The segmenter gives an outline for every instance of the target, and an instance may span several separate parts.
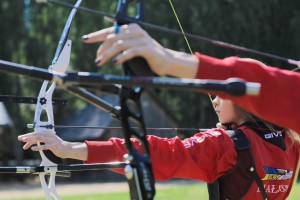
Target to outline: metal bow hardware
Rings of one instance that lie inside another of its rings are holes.
[[[170,78],[163,78],[157,77],[150,68],[146,60],[140,57],[136,58],[124,63],[124,71],[126,76],[118,76],[88,73],[66,73],[70,61],[71,45],[71,40],[68,39],[69,30],[74,16],[82,0],[77,0],[70,14],[61,37],[51,65],[48,70],[44,70],[37,68],[29,68],[26,66],[16,64],[12,67],[12,63],[0,61],[0,69],[7,72],[12,72],[18,74],[23,74],[44,80],[38,96],[34,120],[33,124],[28,126],[38,133],[46,131],[51,132],[55,135],[55,127],[52,104],[52,96],[57,84],[63,85],[69,90],[83,98],[89,102],[106,111],[111,113],[114,117],[121,120],[124,133],[125,142],[128,153],[125,157],[125,163],[90,165],[79,165],[61,166],[62,160],[54,155],[51,151],[39,151],[42,158],[41,166],[35,167],[23,167],[13,168],[7,167],[0,170],[5,172],[30,173],[35,172],[39,173],[40,180],[47,200],[53,198],[57,200],[59,199],[55,186],[55,177],[59,171],[71,171],[75,169],[92,170],[96,170],[108,168],[125,168],[125,175],[128,181],[130,190],[130,196],[132,200],[153,200],[155,193],[155,183],[153,175],[149,150],[146,138],[147,134],[140,103],[140,97],[143,90],[142,86],[160,87],[165,86],[169,88],[190,88],[190,90],[203,91],[203,90],[220,91],[226,92],[233,95],[258,94],[259,88],[259,84],[251,84],[243,82],[239,80],[230,80],[222,82],[206,82],[202,80],[190,80]],[[132,22],[139,22],[139,24],[147,24],[142,22],[144,14],[143,9],[143,0],[119,0],[115,17],[116,23],[116,33],[120,25]],[[110,85],[120,96],[120,103],[121,107],[115,107],[105,102],[95,95],[84,89],[84,87],[94,89],[103,89],[101,84],[106,85]],[[132,144],[130,140],[133,136],[140,141],[144,152],[139,152]],[[135,6],[136,12],[134,16],[128,16],[128,10],[129,6]],[[49,181],[46,181],[45,175],[50,174]],[[111,84],[122,84],[121,88]],[[47,116],[47,120],[43,120],[42,114]]]
[[[35,113],[33,126],[34,132],[41,133],[47,131],[55,134],[55,130],[54,127],[50,128],[46,125],[55,125],[54,120],[52,102],[52,98],[53,92],[56,86],[55,82],[52,83],[48,90],[49,81],[45,80],[43,83],[38,96],[36,109]],[[77,10],[76,8],[79,6],[82,0],[78,0],[72,10],[66,23],[62,34],[60,39],[51,65],[48,70],[51,72],[65,73],[69,66],[71,50],[71,42],[68,38],[69,33],[73,18]],[[55,186],[55,179],[57,168],[53,167],[44,172],[40,172],[39,175],[40,181],[47,200],[51,200],[52,195],[56,200],[60,199]],[[62,164],[62,160],[56,156],[49,150],[45,150],[43,151],[39,151],[42,159],[40,166],[53,166],[57,166],[57,164]],[[40,119],[45,111],[48,120]],[[50,173],[49,181],[47,183],[45,175]],[[42,144],[38,143],[37,145],[39,146]]]
[[[128,151],[128,154],[124,156],[125,163],[129,164],[125,167],[125,173],[130,189],[130,195],[132,200],[153,200],[155,193],[155,184],[152,168],[149,150],[146,137],[147,134],[140,103],[140,98],[143,91],[141,87],[130,87],[122,86],[120,95],[121,115],[122,119],[121,119],[126,147]],[[135,14],[134,19],[141,21],[144,19],[143,6],[143,0],[119,0],[116,13],[116,33],[119,29],[118,26],[129,23],[123,18],[133,18],[127,15],[128,9],[131,5],[135,6]],[[141,76],[153,76],[154,74],[148,65],[146,60],[141,57],[137,57],[128,61],[123,64],[125,75],[134,76],[136,75]],[[132,144],[130,140],[133,137],[137,138],[141,144],[143,152],[139,152]],[[138,129],[131,128],[134,124]]]
[[[157,25],[142,21],[140,21],[134,18],[127,18],[122,16],[118,18],[120,19],[128,22],[136,23],[147,28],[167,33],[168,34],[176,36],[181,37],[183,36],[192,40],[211,44],[217,46],[231,49],[235,50],[239,52],[243,52],[247,53],[261,56],[266,58],[270,58],[279,61],[290,64],[291,65],[300,66],[300,61],[294,59],[281,56],[273,54],[252,49],[246,47],[228,43],[226,42],[217,40],[202,36],[186,32],[179,31],[174,29],[171,29]],[[76,8],[81,11],[100,16],[104,16],[108,19],[113,20],[117,18],[116,16],[90,8],[80,6],[80,7]],[[68,3],[55,0],[38,0],[42,2],[47,2],[61,6],[69,8],[73,8],[74,6],[73,5]],[[171,3],[171,7],[173,7],[172,3]],[[130,0],[133,1],[135,0]],[[170,3],[171,1],[169,0]]]

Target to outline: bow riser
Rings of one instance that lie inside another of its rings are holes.
[[[122,87],[123,92],[121,96],[122,116],[129,116],[129,118],[134,118],[134,121],[138,121],[138,125],[143,134],[134,130],[127,124],[133,124],[127,120],[129,119],[124,120],[124,127],[126,138],[127,148],[130,153],[126,160],[129,165],[127,164],[126,175],[130,183],[130,189],[136,190],[136,193],[132,192],[131,197],[133,199],[153,199],[155,191],[154,182],[149,155],[146,138],[146,129],[143,122],[142,113],[139,103],[142,90],[141,88],[130,88]],[[47,103],[40,106],[37,110],[37,122],[35,119],[36,132],[50,131],[55,135],[54,124],[54,119],[52,109],[52,102],[49,106]],[[54,72],[64,73],[67,69],[69,65],[71,46],[71,41],[69,40],[61,39],[61,41],[67,41],[62,51],[57,51],[60,56],[53,58],[53,65],[48,69]],[[137,58],[125,63],[125,73],[128,75],[151,76],[155,75],[150,69],[146,61],[142,58]],[[49,171],[40,173],[41,183],[45,192],[47,199],[54,197],[55,199],[59,199],[58,195],[55,189],[55,177],[57,168]],[[52,95],[56,85],[54,82],[47,91],[47,89],[49,82],[45,81],[40,92],[38,99],[52,99]],[[127,139],[134,136],[143,142],[143,147],[146,153],[143,155],[136,151],[131,144],[130,140]],[[48,166],[57,165],[55,161],[53,162],[49,160],[44,162],[44,160],[52,157],[41,151],[41,156],[43,160],[40,166]],[[137,109],[133,112],[131,108],[127,109],[128,105],[128,100],[133,101]],[[48,121],[42,121],[39,117],[44,111],[47,113]],[[50,174],[50,179],[48,183],[45,180],[45,174]],[[137,71],[145,66],[146,66],[147,70]],[[48,125],[52,125],[52,128],[44,128],[50,126]],[[59,48],[61,48],[62,45],[60,41]],[[118,25],[125,23],[121,21]],[[125,3],[127,1],[119,1]],[[127,96],[128,93],[132,96]],[[63,34],[62,37],[66,38]],[[132,93],[128,92],[129,89]],[[143,15],[137,15],[138,17]],[[143,1],[138,1],[139,3]]]
[[[132,200],[153,200],[155,193],[154,179],[146,136],[147,134],[140,103],[140,97],[143,90],[141,87],[135,88],[122,86],[120,95],[121,115],[121,119],[125,141],[126,148],[128,151],[128,155],[125,155],[125,162],[128,164],[125,168],[125,173],[130,189],[130,195]],[[130,22],[123,18],[133,18],[128,16],[129,10],[129,6],[134,5],[135,7],[135,15],[134,19],[141,21],[144,19],[144,11],[143,13],[144,4],[143,0],[119,0],[118,3],[116,15],[115,32],[119,33],[119,26]],[[125,75],[134,76],[153,76],[155,75],[145,59],[141,57],[137,57],[123,63],[123,67]],[[131,143],[130,138],[136,137],[140,142],[143,149],[143,153],[139,152]],[[133,129],[132,124],[139,128],[139,130]]]
[[[142,0],[120,0],[119,2],[118,0],[117,10],[115,20],[116,18],[115,30],[117,34],[119,31],[119,26],[126,24],[128,24],[135,20],[139,21],[143,21],[144,19],[144,1]],[[143,76],[158,76],[151,69],[148,63],[144,58],[140,57],[136,57],[124,63],[123,65],[125,72],[126,75]],[[134,16],[128,16],[130,6],[134,6],[135,7],[135,11]]]
[[[36,109],[34,120],[34,131],[37,133],[41,133],[47,131],[53,134],[56,134],[54,128],[44,128],[50,125],[54,126],[54,118],[53,113],[52,98],[54,90],[57,84],[54,81],[47,90],[50,81],[46,80],[43,83],[38,96],[38,103]],[[69,67],[71,51],[71,40],[68,39],[68,37],[73,19],[80,4],[82,0],[78,0],[74,6],[71,12],[65,25],[61,36],[51,65],[48,69],[49,72],[53,73],[65,73]],[[49,150],[45,150],[43,151],[39,151],[42,159],[40,166],[55,166],[46,172],[39,173],[39,178],[47,200],[51,200],[52,196],[56,200],[60,199],[55,186],[56,168],[58,164],[62,163],[62,159],[56,156]],[[47,121],[41,119],[43,112],[46,112]],[[50,174],[48,182],[46,181],[45,174]],[[42,144],[38,142],[37,145],[39,146]]]

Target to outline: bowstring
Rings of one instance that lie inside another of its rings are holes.
[[[187,38],[184,30],[178,16],[174,6],[173,5],[172,0],[169,0],[169,2],[175,17],[182,33],[187,45],[190,52],[190,54],[194,55],[193,54],[193,52],[190,44]],[[203,192],[203,189],[200,195],[205,198],[205,196],[208,196],[208,190],[204,190]],[[207,94],[210,100],[212,106],[215,111],[215,107],[213,103],[212,97],[208,92]]]
[[[169,0],[169,2],[175,17],[182,33],[187,45],[189,50],[192,55],[193,53],[193,52],[191,48],[191,46],[186,36],[185,31],[184,31],[178,16],[174,6],[173,5],[172,0]],[[298,177],[300,169],[300,161],[299,159],[298,165],[296,169],[295,179],[293,185],[293,187],[294,189],[297,182]],[[213,103],[212,97],[208,92],[207,94],[208,96],[214,109],[215,109],[215,107]],[[298,65],[299,68],[295,68],[299,70],[300,66],[300,65]],[[296,190],[292,190],[290,193],[290,194],[294,191]]]
[[[172,0],[169,0],[169,2],[175,17],[178,24],[182,33],[186,43],[190,52],[190,54],[194,55],[193,54],[193,52],[190,44],[183,28],[178,16],[174,6],[173,5]],[[215,111],[215,107],[213,103],[212,97],[208,92],[207,94],[208,96],[212,105],[212,106],[214,109]]]

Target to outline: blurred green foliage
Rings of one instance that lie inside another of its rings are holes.
[[[292,0],[251,0],[218,0],[186,1],[172,0],[184,30],[190,33],[251,48],[257,50],[295,59],[298,57],[300,39],[299,35],[300,29],[300,1]],[[39,4],[29,0],[1,0],[0,5],[0,59],[28,65],[46,68],[50,65],[59,39],[68,16],[70,9],[51,4]],[[120,67],[112,67],[111,62],[100,69],[94,65],[95,53],[99,44],[88,45],[82,43],[80,36],[109,26],[113,23],[104,20],[103,17],[84,12],[78,11],[71,29],[70,37],[73,41],[73,46],[71,58],[71,70],[122,74]],[[212,127],[216,124],[217,119],[207,95],[180,91],[173,91],[157,89],[156,92],[180,122],[182,127]],[[0,95],[37,96],[41,83],[28,78],[0,73]],[[161,26],[178,30],[180,30],[168,1],[151,0],[153,1],[145,1],[145,21]],[[221,58],[234,55],[238,56],[255,58],[269,65],[289,69],[295,68],[283,62],[247,54],[201,42],[190,41],[192,51],[202,53]],[[6,104],[8,110],[14,121],[18,134],[27,132],[26,124],[33,120],[34,106],[11,104]],[[55,117],[57,122],[63,119],[73,110],[86,107],[86,103],[71,95],[63,90],[56,90],[54,96],[67,98],[70,106],[62,109],[58,107],[55,111]],[[149,30],[150,34],[167,48],[189,52],[185,40],[157,31]],[[84,0],[82,6],[109,13],[114,15],[117,2],[112,0],[106,1]],[[75,3],[75,0],[69,0],[66,2]]]

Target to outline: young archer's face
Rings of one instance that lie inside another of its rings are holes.
[[[219,121],[221,124],[230,123],[234,123],[239,124],[240,120],[235,110],[235,109],[234,105],[232,101],[223,99],[217,96],[216,97],[213,101],[213,102],[215,109],[216,114],[218,115]]]

